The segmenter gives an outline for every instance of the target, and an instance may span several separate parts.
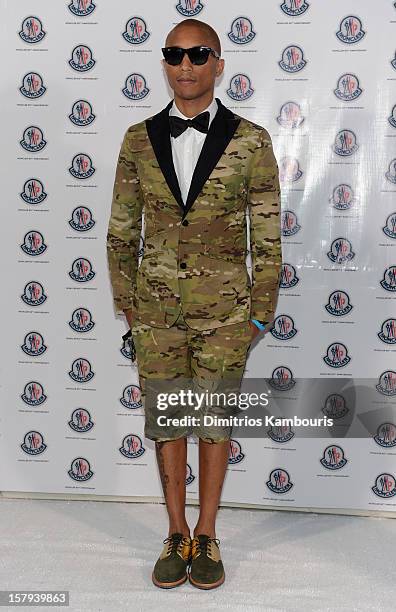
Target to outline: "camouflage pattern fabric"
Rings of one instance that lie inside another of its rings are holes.
[[[186,325],[195,330],[208,330],[243,322],[253,318],[267,323],[273,320],[278,296],[279,277],[281,269],[280,206],[280,192],[277,163],[274,155],[270,136],[265,129],[240,117],[239,125],[216,166],[211,173],[182,223],[182,210],[164,179],[148,135],[145,121],[131,126],[125,132],[118,159],[107,238],[107,252],[116,313],[131,308],[134,319],[152,327],[171,328],[182,311]],[[252,287],[245,262],[247,251],[245,210],[249,209],[252,264]],[[143,209],[145,243],[143,260],[138,268],[138,254]]]
[[[194,330],[187,326],[181,313],[174,326],[168,329],[159,329],[148,325],[136,319],[132,323],[132,336],[135,343],[142,401],[145,411],[145,436],[153,440],[162,441],[177,439],[192,434],[210,443],[218,443],[231,439],[232,427],[217,421],[205,422],[205,415],[221,418],[237,415],[238,410],[223,401],[222,397],[232,398],[238,392],[243,376],[252,333],[248,321],[201,331]],[[181,405],[169,406],[164,410],[158,410],[156,400],[158,393],[178,393],[181,389],[186,390],[190,389],[197,393],[220,394],[218,402],[216,396],[208,395],[211,399],[195,410],[194,405]],[[196,418],[195,422],[182,425],[166,422],[162,424],[156,419],[159,415],[174,419],[192,415]]]

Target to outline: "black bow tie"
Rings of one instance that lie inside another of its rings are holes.
[[[171,136],[176,138],[180,135],[189,127],[191,127],[203,133],[207,133],[209,124],[210,114],[208,110],[191,119],[186,120],[180,117],[171,115],[169,116],[170,130]]]

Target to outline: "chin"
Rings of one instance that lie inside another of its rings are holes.
[[[183,94],[178,94],[180,99],[187,100],[192,100],[196,99],[200,97],[200,94],[185,94],[181,93]]]
[[[193,100],[202,96],[204,92],[198,91],[183,91],[175,90],[175,92],[181,99],[188,100]]]

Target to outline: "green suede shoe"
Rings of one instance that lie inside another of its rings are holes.
[[[220,557],[219,540],[204,534],[199,534],[192,539],[192,558],[189,576],[190,583],[199,588],[206,589],[211,589],[219,586],[225,581],[225,576],[223,564]]]
[[[152,575],[152,580],[155,585],[162,588],[172,588],[184,583],[187,579],[187,570],[191,557],[191,538],[180,533],[173,533],[163,541],[165,545],[160,556],[155,564]]]

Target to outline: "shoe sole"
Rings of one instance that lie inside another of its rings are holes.
[[[158,587],[166,589],[177,587],[187,581],[187,574],[183,577],[177,581],[171,582],[161,582],[156,579],[154,575],[154,573],[152,573],[152,582]]]
[[[219,586],[224,583],[225,579],[225,573],[223,573],[222,577],[217,581],[213,583],[200,583],[194,580],[191,576],[191,574],[189,574],[189,580],[192,585],[198,588],[202,589],[207,590],[218,587]]]

